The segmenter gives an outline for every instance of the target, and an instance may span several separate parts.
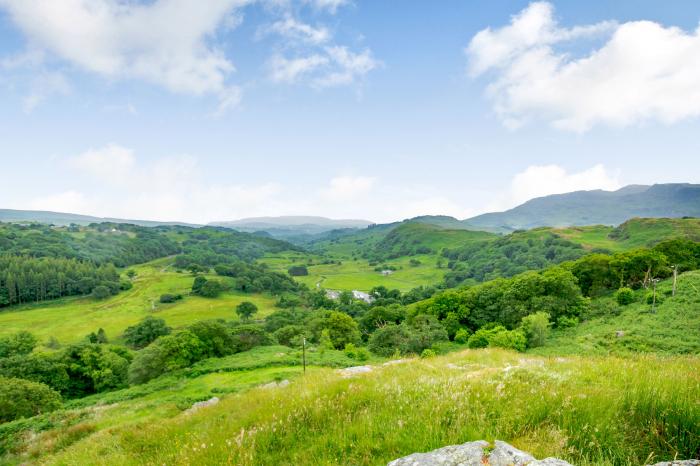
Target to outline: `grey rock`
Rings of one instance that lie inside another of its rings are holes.
[[[191,408],[185,411],[185,414],[192,414],[200,409],[218,404],[220,400],[218,397],[213,397],[211,399],[194,403]]]
[[[463,444],[445,447],[428,453],[417,453],[390,462],[387,466],[483,466],[484,448],[488,447],[489,443],[485,441],[477,441]]]
[[[690,460],[677,460],[666,462],[660,462],[652,466],[700,466],[700,460],[694,459]]]
[[[485,465],[498,466],[572,466],[568,462],[554,458],[549,458],[542,460],[536,460],[532,455],[517,449],[502,441],[496,441],[493,449],[490,454],[486,455],[483,450],[491,444],[485,441],[477,441],[458,445],[445,447],[428,453],[417,453],[390,462],[388,466],[481,466]]]

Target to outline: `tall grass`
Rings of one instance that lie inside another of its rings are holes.
[[[316,371],[284,388],[253,390],[226,398],[222,403],[191,416],[179,416],[166,422],[103,431],[77,443],[56,457],[46,459],[47,464],[233,464],[242,465],[323,464],[378,465],[407,454],[478,439],[503,439],[540,457],[559,456],[575,464],[639,465],[651,460],[697,457],[700,453],[700,359],[693,357],[581,358],[536,358],[495,350],[479,350],[378,368],[371,373],[347,379],[329,369]]]

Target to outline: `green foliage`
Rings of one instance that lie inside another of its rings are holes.
[[[367,361],[371,357],[367,349],[363,347],[358,347],[352,343],[347,343],[344,349],[344,353],[351,359],[361,362]]]
[[[545,312],[538,312],[524,317],[521,322],[520,328],[527,340],[527,347],[532,348],[542,346],[544,345],[549,334],[551,325],[550,320],[550,315]],[[566,318],[566,316],[562,316],[561,318]]]
[[[97,292],[106,293],[105,297],[117,292],[120,288],[119,276],[115,268],[111,265],[96,266],[92,263],[62,258],[0,255],[0,307],[30,302],[35,302],[55,299],[66,296],[83,295]]]
[[[39,414],[53,411],[61,407],[61,395],[44,384],[16,378],[12,378],[0,377],[0,423],[7,422],[22,418],[35,416]]]
[[[469,348],[475,349],[478,348],[485,348],[489,346],[490,340],[493,335],[507,331],[504,326],[495,326],[491,328],[483,328],[478,330],[473,334],[469,338],[467,343]]]
[[[419,315],[412,318],[410,322],[406,321],[398,325],[391,323],[380,328],[369,337],[368,348],[374,353],[381,356],[388,357],[392,355],[397,351],[401,354],[421,354],[424,349],[431,348],[435,343],[448,341],[447,332],[435,317],[430,315]]]
[[[184,297],[180,294],[175,294],[165,293],[167,294],[162,294],[159,299],[159,302],[165,304],[173,303],[182,299]]]
[[[4,358],[13,356],[24,355],[31,353],[38,343],[37,339],[28,331],[21,331],[17,333],[4,337],[0,337],[0,358]]]
[[[154,341],[159,337],[167,335],[171,333],[171,330],[163,319],[150,316],[148,316],[138,324],[127,328],[124,333],[124,339],[128,345],[137,349],[144,348]]]
[[[435,357],[436,355],[435,351],[429,348],[425,348],[421,353],[420,356],[422,359],[426,359]]]
[[[470,334],[468,330],[464,328],[460,328],[456,333],[454,339],[455,342],[461,344],[465,344],[467,343],[470,336]]]
[[[359,327],[363,335],[367,336],[385,325],[390,323],[399,324],[406,318],[406,312],[405,308],[396,304],[386,306],[373,306],[362,315],[359,319]]]
[[[202,359],[206,353],[206,347],[193,332],[187,330],[171,335],[163,336],[159,338],[152,344],[138,352],[128,370],[128,378],[130,383],[135,384],[143,383],[167,372],[187,367]]]
[[[557,320],[557,328],[563,329],[576,327],[579,323],[579,318],[575,317],[560,316]]]
[[[247,351],[255,347],[260,346],[270,345],[274,343],[273,339],[266,333],[263,326],[255,324],[248,324],[244,325],[237,325],[231,330],[234,342],[234,352],[242,352]]]
[[[305,335],[305,327],[301,325],[285,325],[287,326],[281,327],[274,332],[274,336],[278,342],[282,345],[289,346],[294,346],[299,336]]]
[[[241,319],[245,320],[249,320],[258,310],[257,306],[255,304],[248,301],[241,302],[236,308],[236,313]]]
[[[46,354],[37,354],[17,355],[5,358],[0,358],[0,376],[10,378],[18,378],[28,380],[45,384],[58,392],[66,394],[69,384],[69,379],[65,364],[60,353]]]
[[[91,294],[94,299],[99,300],[103,300],[107,298],[112,295],[111,289],[104,285],[99,285],[94,288]]]
[[[538,269],[576,259],[584,255],[585,251],[580,245],[564,239],[553,233],[539,230],[534,230],[530,232],[514,233],[492,241],[468,244],[460,248],[454,248],[446,250],[443,255],[450,261],[448,265],[451,270],[445,277],[445,282],[448,287],[454,287],[470,279],[480,282],[501,277],[511,277],[529,270]]]
[[[224,288],[223,284],[217,280],[207,280],[202,286],[197,295],[207,298],[214,298],[218,297],[221,292],[223,292]]]
[[[324,327],[328,332],[332,344],[335,349],[343,349],[348,343],[357,343],[360,339],[360,335],[357,322],[348,315],[342,312],[332,311],[325,320]]]
[[[631,288],[623,287],[618,289],[615,295],[617,303],[624,306],[631,304],[634,300],[634,292]]]
[[[298,286],[294,280],[287,275],[277,272],[269,270],[265,264],[253,263],[249,263],[239,261],[231,263],[227,263],[216,265],[215,270],[218,275],[235,278],[235,282],[234,289],[249,293],[265,292],[266,291],[276,295],[288,292],[294,292],[298,290]]]
[[[288,273],[289,275],[294,277],[301,276],[308,276],[309,273],[307,267],[298,265],[297,266],[293,266],[288,269]]]
[[[127,385],[127,374],[131,356],[126,350],[115,347],[89,343],[69,346],[63,353],[62,360],[64,362],[69,379],[65,393],[68,398],[80,397],[95,393],[122,388]]]

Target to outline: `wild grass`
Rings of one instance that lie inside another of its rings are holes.
[[[635,358],[597,357],[542,358],[495,350],[478,350],[375,368],[373,372],[348,379],[329,369],[319,369],[297,378],[287,388],[255,389],[227,397],[218,405],[189,416],[177,416],[163,422],[124,426],[95,433],[53,456],[43,458],[42,464],[118,464],[122,465],[227,464],[247,465],[326,464],[378,465],[407,454],[478,439],[505,440],[540,457],[553,456],[565,458],[574,464],[635,465],[667,459],[696,457],[700,452],[700,358],[645,356]]]
[[[243,301],[253,301],[260,310],[256,317],[263,317],[274,310],[275,297],[240,293],[225,293],[215,300],[190,295],[173,304],[162,304],[158,302],[161,295],[166,293],[186,295],[191,289],[193,278],[190,273],[177,273],[169,267],[172,260],[160,260],[132,268],[137,272],[132,289],[102,301],[97,301],[90,297],[68,298],[54,301],[11,307],[0,312],[0,335],[10,334],[22,330],[28,330],[45,343],[52,335],[62,344],[77,342],[99,328],[104,328],[110,340],[117,340],[126,328],[151,315],[163,318],[171,327],[179,328],[200,320],[220,318],[231,320],[238,319],[234,308]]]

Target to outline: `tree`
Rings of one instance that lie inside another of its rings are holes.
[[[224,288],[222,283],[217,280],[208,280],[202,286],[198,294],[203,297],[210,298],[214,298],[218,296],[222,292]]]
[[[241,303],[236,307],[236,312],[241,319],[246,321],[250,319],[258,310],[257,306],[253,302],[245,301]]]
[[[288,274],[291,276],[308,276],[309,272],[306,266],[303,266],[299,265],[301,266],[293,266],[288,269]]]
[[[0,358],[9,357],[19,355],[25,355],[31,353],[37,345],[38,341],[32,334],[26,331],[20,331],[20,332],[4,337],[0,337]]]
[[[357,322],[348,315],[344,313],[335,311],[331,311],[326,319],[325,318],[324,327],[329,331],[329,336],[333,345],[337,349],[343,349],[347,343],[357,343],[360,339],[360,335]]]
[[[543,346],[549,334],[551,325],[550,320],[550,314],[543,312],[536,312],[538,313],[531,314],[523,318],[521,324],[521,329],[527,339],[527,346],[531,348]]]
[[[53,390],[45,384],[16,378],[12,378],[0,377],[0,423],[9,422],[17,419],[34,416],[39,414],[53,411],[61,407],[61,397],[59,393]]]
[[[132,347],[138,349],[146,347],[158,338],[167,335],[171,333],[171,328],[167,326],[165,320],[156,317],[148,316],[137,325],[128,327],[124,333],[124,338],[127,344]]]
[[[92,292],[92,297],[98,300],[103,300],[107,298],[112,295],[111,289],[104,285],[99,285],[94,288]]]
[[[385,357],[389,357],[396,352],[405,353],[409,352],[409,345],[410,341],[413,336],[410,327],[404,324],[399,325],[390,323],[374,331],[369,338],[368,347],[372,353]]]
[[[201,276],[196,276],[194,279],[191,291],[192,291],[192,294],[199,295],[201,292],[203,286],[207,283],[207,279],[205,277]]]

